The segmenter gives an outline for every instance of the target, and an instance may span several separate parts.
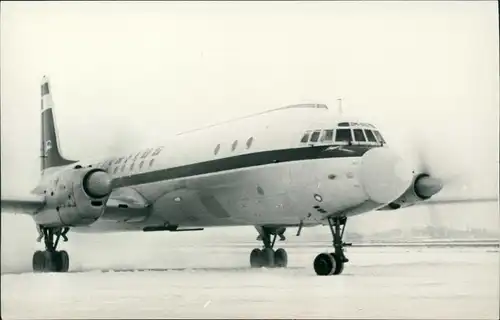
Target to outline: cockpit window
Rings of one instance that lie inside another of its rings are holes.
[[[355,141],[360,142],[365,142],[366,140],[365,136],[364,138],[363,130],[361,129],[353,129],[353,130]]]
[[[340,127],[348,127],[349,126],[349,122],[342,122],[337,125]]]
[[[307,143],[309,139],[310,131],[306,131],[308,132],[305,132],[300,142],[303,143]]]
[[[367,129],[365,129],[365,133],[368,140],[368,141],[373,142],[377,142],[377,141],[372,131]]]
[[[333,139],[333,130],[324,130],[323,133],[323,137],[322,135],[321,141],[324,142],[332,141]]]
[[[382,136],[380,132],[375,130],[374,133],[377,138],[379,141],[380,142],[383,144],[387,143],[386,142]]]
[[[349,129],[337,129],[336,132],[336,137],[335,141],[343,141],[348,142],[352,141],[351,130]]]
[[[320,135],[320,131],[314,131],[312,135],[311,136],[310,142],[317,142],[319,139]]]

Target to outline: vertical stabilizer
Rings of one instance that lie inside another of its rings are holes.
[[[53,109],[54,105],[48,77],[44,76],[41,85],[41,169],[42,171],[48,168],[70,164],[76,162],[71,160],[65,159],[61,154],[59,150],[59,146],[56,126],[55,122]]]

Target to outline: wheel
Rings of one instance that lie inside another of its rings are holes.
[[[45,257],[44,252],[40,251],[36,251],[33,255],[32,262],[32,267],[34,272],[43,272],[45,268]]]
[[[279,268],[286,268],[288,263],[288,259],[286,250],[280,248],[276,250],[274,254],[274,258],[275,266]]]
[[[274,267],[275,262],[274,255],[274,251],[270,248],[264,248],[261,252],[261,257],[263,265],[264,266],[269,268]]]
[[[330,256],[334,259],[335,263],[335,268],[333,272],[333,275],[337,275],[342,273],[344,269],[344,261],[339,256],[334,253],[330,253]]]
[[[67,272],[69,268],[69,256],[67,252],[63,250],[61,251],[55,252],[53,256],[54,267],[54,271],[57,272]]]
[[[45,265],[44,264],[43,272],[51,272],[55,271],[56,264],[55,263],[54,258],[55,254],[54,252],[44,251],[43,253],[44,257],[44,261]]]
[[[261,259],[262,253],[262,252],[260,249],[256,248],[254,249],[253,249],[250,255],[250,263],[252,268],[260,268],[263,266],[262,257]]]
[[[334,271],[336,267],[336,263],[334,258],[330,254],[326,253],[320,253],[315,259],[313,265],[314,265],[314,269],[317,275],[322,276],[327,276],[333,274]]]

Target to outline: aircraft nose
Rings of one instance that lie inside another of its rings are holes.
[[[362,184],[366,192],[371,199],[376,202],[385,204],[393,201],[403,194],[412,183],[413,175],[411,168],[400,156],[388,148],[381,147],[374,148],[365,153],[361,159],[360,171],[359,176]]]

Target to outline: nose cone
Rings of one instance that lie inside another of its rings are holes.
[[[381,148],[373,148],[363,155],[361,162],[359,176],[363,186],[370,199],[376,202],[385,204],[394,201],[405,192],[412,183],[413,175],[411,169],[403,159],[395,153],[389,149],[380,147]]]

